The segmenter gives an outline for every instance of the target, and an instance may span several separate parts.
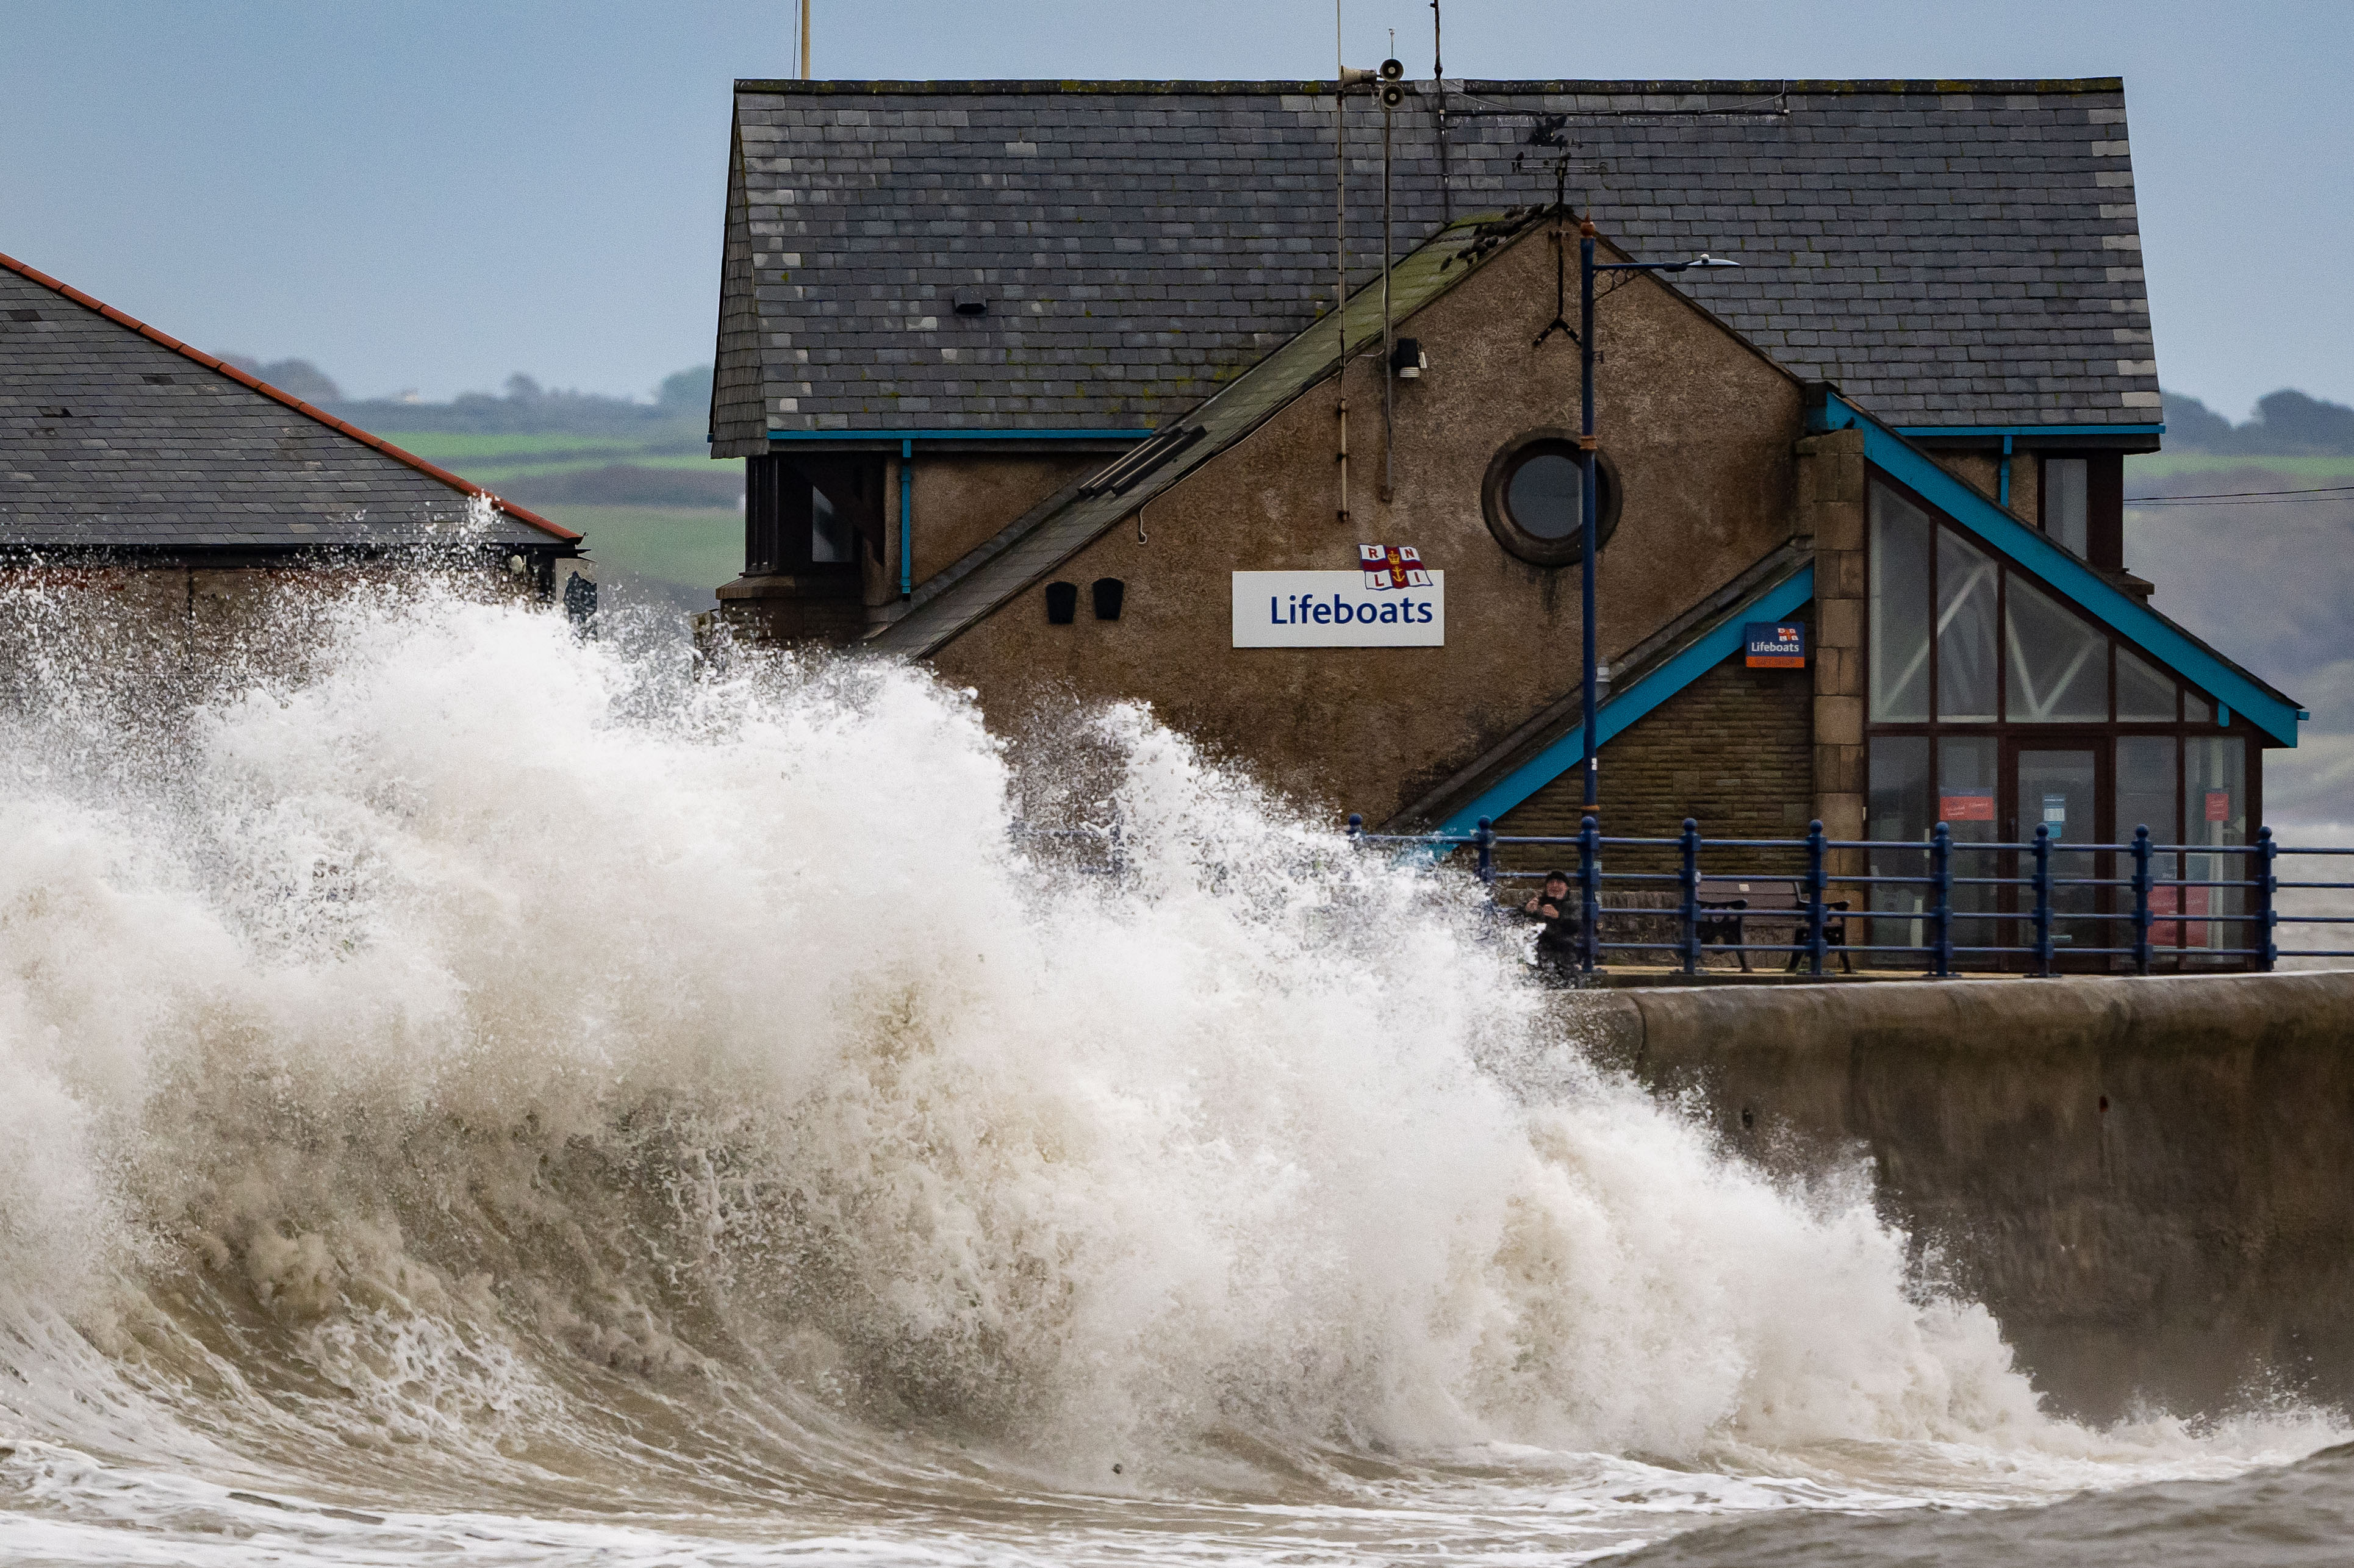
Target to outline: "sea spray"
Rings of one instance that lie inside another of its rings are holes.
[[[995,740],[970,699],[915,668],[853,657],[745,658],[710,678],[525,608],[378,588],[307,608],[302,655],[149,686],[138,700],[93,700],[88,670],[18,667],[0,729],[0,1071],[8,1087],[0,1202],[9,1369],[0,1416],[40,1444],[423,1509],[771,1507],[790,1497],[916,1498],[981,1484],[1273,1496],[1497,1446],[1697,1463],[1863,1441],[2087,1457],[2107,1441],[2045,1418],[1982,1309],[1923,1289],[1856,1181],[1778,1186],[1580,1054],[1573,1000],[1539,990],[1463,878],[1358,853],[1131,707],[1077,713],[1020,748]],[[6,612],[34,623],[63,612],[21,595]]]

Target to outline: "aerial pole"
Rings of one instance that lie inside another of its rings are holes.
[[[800,0],[799,48],[798,52],[800,79],[808,80],[811,79],[811,0]]]
[[[1581,291],[1580,353],[1581,367],[1581,424],[1580,429],[1582,556],[1583,719],[1584,724],[1585,806],[1589,815],[1598,808],[1598,677],[1597,673],[1596,576],[1598,511],[1596,501],[1597,471],[1594,375],[1594,334],[1596,230],[1588,214],[1580,222]]]

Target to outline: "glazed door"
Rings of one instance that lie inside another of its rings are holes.
[[[2100,843],[2098,820],[2100,753],[2090,745],[2049,746],[2022,743],[2016,747],[2013,773],[2013,841],[2031,843],[2039,826],[2048,829],[2054,849],[2051,858],[2052,930],[2055,956],[2063,959],[2072,950],[2105,947],[2105,928],[2095,917],[2103,906],[2099,887],[2061,885],[2067,880],[2096,878],[2100,857],[2091,850],[2062,850],[2059,846]],[[2031,917],[2035,904],[2031,888],[2014,888],[2014,911]],[[2034,942],[2031,918],[2020,921],[2013,939],[2024,947]],[[2021,853],[2015,875],[2026,878],[2033,874],[2032,856]]]

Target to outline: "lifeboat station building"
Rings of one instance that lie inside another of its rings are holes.
[[[2124,553],[2122,461],[2163,435],[2120,80],[1956,82],[738,82],[734,106],[711,450],[748,465],[747,563],[720,600],[740,636],[858,645],[929,662],[1002,716],[1048,693],[1135,700],[1299,800],[1392,830],[1574,834],[1583,811],[1577,241],[1590,221],[1606,261],[1728,258],[1738,270],[1606,273],[1594,321],[1599,464],[1600,820],[1611,835],[1797,838],[1818,819],[1833,839],[2014,841],[2046,823],[2062,841],[2241,844],[2262,819],[2264,753],[2296,743],[2296,705],[2167,618]]]

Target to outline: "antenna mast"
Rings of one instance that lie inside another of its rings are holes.
[[[798,57],[800,79],[811,80],[811,0],[800,0],[800,18]]]

